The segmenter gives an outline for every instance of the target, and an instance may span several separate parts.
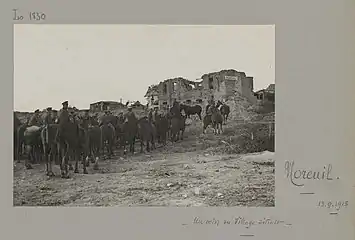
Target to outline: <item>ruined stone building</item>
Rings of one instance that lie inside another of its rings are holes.
[[[90,104],[90,111],[94,111],[92,112],[98,111],[113,110],[117,109],[121,109],[125,108],[125,105],[120,102],[110,101],[101,101],[94,103]]]
[[[232,96],[239,95],[244,97],[252,103],[256,103],[256,96],[254,96],[253,87],[253,77],[246,76],[245,72],[239,72],[233,69],[229,70],[224,70],[217,72],[209,73],[202,76],[200,81],[193,81],[180,77],[166,80],[161,82],[157,85],[150,86],[145,96],[150,106],[164,108],[172,105],[174,98],[180,102],[190,105],[198,104],[205,105],[210,99],[219,100],[226,100]]]
[[[257,98],[258,102],[270,102],[274,103],[275,101],[275,84],[270,84],[266,89],[262,89],[254,93],[254,94]]]

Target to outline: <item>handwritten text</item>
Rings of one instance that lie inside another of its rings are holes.
[[[199,217],[195,217],[193,220],[193,224],[196,225],[213,225],[217,226],[224,225],[238,225],[243,226],[246,228],[250,228],[251,226],[264,225],[273,225],[286,224],[285,221],[276,219],[269,218],[265,218],[256,220],[251,220],[244,217],[239,216],[229,219],[223,219],[221,220],[216,218],[208,219],[202,219]]]
[[[13,20],[16,21],[30,20],[31,21],[42,21],[46,20],[46,14],[42,12],[34,11],[30,11],[26,14],[25,15],[21,14],[20,10],[18,9],[13,9]]]
[[[326,166],[324,166],[323,171],[315,170],[311,170],[297,169],[296,170],[294,161],[288,162],[290,161],[286,161],[285,166],[285,170],[287,178],[289,178],[292,184],[299,187],[304,186],[304,184],[298,183],[296,183],[296,180],[334,180],[331,176],[332,167],[331,163]]]

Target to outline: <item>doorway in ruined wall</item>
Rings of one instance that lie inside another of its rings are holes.
[[[213,88],[213,77],[209,77],[208,85],[210,90],[214,89]]]
[[[173,92],[176,92],[177,88],[177,83],[175,82],[173,82],[172,87]]]
[[[168,84],[164,83],[163,88],[163,94],[166,95],[167,93],[167,85]]]

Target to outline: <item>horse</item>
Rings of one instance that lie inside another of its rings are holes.
[[[24,142],[28,156],[25,160],[25,167],[28,169],[32,169],[32,167],[30,163],[29,164],[29,160],[33,163],[39,163],[40,159],[41,149],[41,141],[40,134],[43,127],[35,126],[30,126],[32,127],[27,127],[24,132],[23,135]]]
[[[135,143],[138,131],[137,119],[133,118],[134,117],[130,117],[123,123],[122,127],[123,133],[121,143],[123,143],[123,150],[125,154],[126,152],[126,143],[128,143],[129,147],[129,153],[130,151],[133,155],[134,154],[135,148]]]
[[[202,112],[202,107],[199,105],[190,106],[182,104],[180,104],[180,111],[184,110],[185,114],[188,117],[186,118],[191,118],[189,117],[196,114],[197,116],[198,114],[199,119],[202,120],[201,114]]]
[[[170,133],[171,141],[174,142],[180,139],[181,140],[183,140],[183,136],[185,129],[186,125],[185,123],[186,119],[186,115],[184,116],[182,116],[181,112],[177,111],[172,108],[170,111],[169,118],[170,118],[171,128]]]
[[[218,101],[216,107],[219,108],[220,112],[223,117],[223,124],[226,124],[226,122],[228,118],[230,112],[230,108],[227,104],[223,103],[220,101]]]
[[[78,168],[78,163],[80,159],[83,146],[83,131],[81,131],[78,123],[72,119],[65,124],[58,140],[59,140],[60,149],[62,153],[61,172],[61,178],[69,178],[68,166],[69,164],[68,159],[69,155],[75,157],[75,169],[74,173],[79,173]],[[86,167],[87,166],[86,162],[86,158],[84,158],[83,163],[83,173],[88,174]]]
[[[146,144],[146,151],[149,152],[150,152],[150,142],[152,146],[152,149],[155,149],[156,128],[153,124],[148,121],[147,117],[144,117],[138,120],[138,135],[140,139],[141,145],[141,153],[143,153],[143,147],[144,141]]]
[[[50,124],[48,125],[42,129],[40,134],[42,143],[43,151],[46,167],[46,175],[51,177],[55,175],[54,174],[52,170],[52,163],[53,157],[57,157],[58,155],[58,151],[57,142],[55,141],[55,137],[56,133],[58,130],[58,124]]]
[[[211,113],[212,113],[211,117],[212,125],[214,129],[215,134],[220,134],[222,132],[223,118],[223,117],[220,112],[218,108],[214,106],[211,106]]]
[[[169,123],[168,116],[164,114],[159,114],[156,120],[156,124],[157,136],[158,143],[163,143],[161,144],[166,145],[167,135],[167,134],[169,130]]]
[[[105,151],[105,146],[106,146],[108,154],[108,158],[109,157],[113,155],[113,147],[115,142],[116,130],[114,126],[110,123],[106,124],[102,124],[104,125],[100,126],[101,132],[101,149],[103,156]],[[107,145],[106,143],[107,141]]]

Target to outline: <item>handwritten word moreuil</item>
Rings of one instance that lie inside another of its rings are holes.
[[[305,180],[334,180],[331,176],[332,166],[331,164],[327,164],[329,165],[323,167],[323,170],[314,170],[306,169],[308,170],[302,169],[297,169],[296,170],[294,161],[286,161],[285,164],[285,169],[286,177],[291,180],[290,181],[292,184],[299,187],[304,186],[304,184],[299,182]],[[296,182],[297,179],[297,184]]]

